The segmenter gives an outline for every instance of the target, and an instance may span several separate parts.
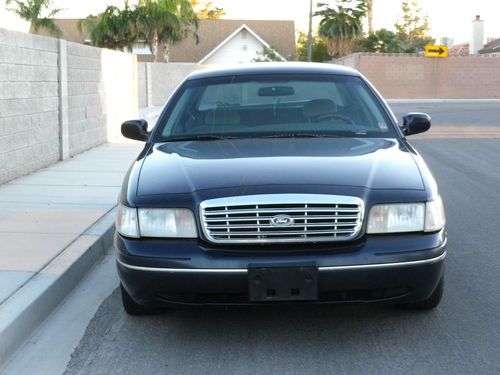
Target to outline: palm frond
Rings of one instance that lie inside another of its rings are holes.
[[[52,19],[62,9],[50,9],[52,1],[50,0],[6,0],[7,10],[8,10],[14,13],[19,17],[31,23],[35,31],[42,29],[48,30],[52,35],[59,36],[61,35],[61,31],[55,24]],[[45,16],[41,13],[47,13]]]

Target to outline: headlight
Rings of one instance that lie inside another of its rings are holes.
[[[124,236],[129,237],[138,238],[139,236],[138,224],[137,215],[137,209],[129,207],[119,204],[117,209],[116,228],[119,233]]]
[[[443,204],[442,200],[439,195],[434,201],[427,202],[426,205],[425,232],[429,232],[436,231],[442,229],[445,225],[446,220],[445,219],[445,213]]]
[[[194,216],[191,210],[187,209],[144,209],[138,208],[138,214],[140,233],[141,237],[165,237],[188,238],[197,238],[197,231]]]
[[[425,203],[411,203],[407,204],[396,204],[376,205],[371,208],[368,220],[367,234],[386,233],[415,232],[424,230],[425,210]]]
[[[445,217],[443,204],[440,196],[433,201],[422,203],[392,204],[378,205],[373,206],[368,217],[367,234],[387,233],[418,232],[424,231],[429,232],[440,230],[445,226]]]

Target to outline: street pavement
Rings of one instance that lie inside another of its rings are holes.
[[[410,138],[410,142],[422,153],[438,181],[447,211],[449,237],[444,299],[436,310],[428,312],[400,310],[388,307],[367,305],[225,309],[175,309],[164,314],[141,317],[129,317],[122,311],[112,253],[106,256],[16,355],[3,371],[7,374],[278,374],[500,374],[500,243],[498,214],[500,207],[500,103],[467,102],[461,103],[397,103],[391,104],[399,120],[408,111],[425,111],[434,118],[433,129],[425,135]]]
[[[433,127],[428,132],[414,136],[410,139],[432,138],[437,139],[468,138],[468,139],[477,138],[500,138],[500,101],[496,100],[486,101],[449,101],[437,102],[433,101],[423,102],[419,102],[413,101],[409,102],[399,101],[389,103],[399,122],[402,123],[402,116],[408,112],[423,112],[431,115]]]

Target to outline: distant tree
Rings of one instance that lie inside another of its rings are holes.
[[[313,42],[312,57],[311,61],[316,62],[321,62],[330,61],[331,57],[328,52],[327,41],[323,38],[316,34],[313,37]],[[296,58],[299,61],[307,61],[307,35],[305,32],[299,31],[296,49],[297,53]]]
[[[365,0],[336,0],[334,8],[324,3],[318,3],[319,10],[314,14],[321,17],[319,28],[319,35],[328,39],[328,52],[333,57],[340,57],[352,53],[355,40],[361,36],[363,32],[362,20],[367,15],[367,5]]]
[[[262,51],[261,52],[257,52],[258,57],[254,58],[251,62],[282,62],[284,61],[282,57],[277,53],[275,48],[273,47],[264,47]]]
[[[435,40],[429,36],[429,25],[428,16],[424,15],[420,6],[418,0],[411,0],[413,1],[404,0],[401,5],[402,14],[399,20],[395,24],[395,28],[402,45],[403,52],[412,53],[422,51],[427,44],[432,44]]]
[[[61,31],[54,22],[52,18],[62,10],[60,9],[50,9],[52,2],[51,0],[6,0],[7,10],[8,10],[14,13],[19,17],[31,23],[34,31],[37,31],[41,29],[45,29],[51,34],[55,36],[61,36]],[[42,13],[46,13],[46,16],[42,16]],[[13,8],[8,6],[13,5]]]
[[[389,53],[399,53],[403,52],[403,49],[401,41],[396,33],[386,29],[380,29],[357,41],[355,46],[355,50],[361,52]]]
[[[194,0],[190,0],[191,5],[195,11],[197,15],[198,19],[202,20],[205,19],[218,19],[226,14],[223,8],[215,7],[212,2],[208,1]]]

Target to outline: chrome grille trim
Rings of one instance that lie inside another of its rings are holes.
[[[265,194],[220,198],[203,201],[200,205],[200,217],[203,231],[205,236],[210,242],[223,244],[242,243],[251,243],[328,242],[347,241],[356,238],[361,230],[364,213],[364,203],[359,197],[315,194]],[[284,225],[275,219],[285,215],[288,219]]]

